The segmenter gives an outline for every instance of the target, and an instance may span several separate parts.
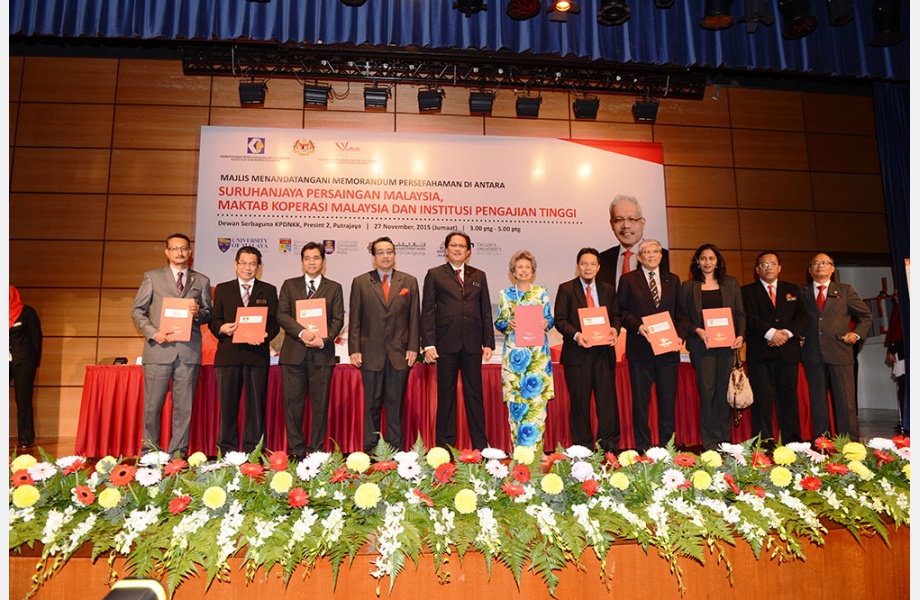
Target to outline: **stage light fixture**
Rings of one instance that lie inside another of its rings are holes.
[[[655,4],[656,8],[663,9],[671,8],[674,4],[674,0],[655,0]]]
[[[631,10],[625,0],[607,0],[602,3],[597,15],[597,20],[600,25],[611,26],[619,25],[626,22],[631,17]]]
[[[854,15],[854,5],[853,0],[827,0],[827,7],[828,15],[831,25],[836,26],[840,26],[845,24],[852,20]]]
[[[347,6],[355,7],[359,7],[364,5],[367,0],[340,0],[341,3]]]
[[[516,100],[516,113],[517,117],[537,118],[539,114],[540,105],[542,101],[542,97],[519,96]]]
[[[317,86],[304,85],[303,91],[304,101],[304,106],[312,108],[327,108],[329,97],[331,93],[331,86]]]
[[[443,90],[435,88],[430,88],[428,89],[419,89],[418,94],[418,100],[419,112],[440,112],[442,108],[442,102],[444,94]]]
[[[524,20],[532,18],[540,14],[542,7],[542,0],[509,0],[506,10],[506,14],[512,19],[517,20]]]
[[[659,104],[657,100],[651,100],[647,98],[643,100],[636,100],[633,107],[634,120],[637,122],[654,124],[656,120]]]
[[[811,12],[811,4],[810,0],[779,0],[778,6],[783,19],[784,24],[782,34],[785,39],[793,40],[802,38],[812,33],[817,26],[817,19]]]
[[[901,0],[874,0],[872,5],[871,12],[873,24],[873,39],[869,42],[869,46],[880,47],[893,46],[903,41],[905,36],[901,29]]]
[[[389,88],[379,88],[375,86],[373,87],[366,87],[364,90],[364,98],[365,110],[386,110],[389,96]]]
[[[458,0],[453,3],[453,8],[457,9],[467,17],[470,17],[477,12],[488,9],[486,3],[481,0]]]
[[[599,107],[599,99],[595,97],[588,97],[586,96],[582,98],[576,98],[573,103],[573,111],[576,119],[596,119]]]
[[[579,6],[574,1],[566,0],[552,0],[549,4],[547,11],[550,15],[550,20],[554,22],[568,22],[568,14],[579,14],[581,10]]]
[[[263,81],[256,81],[252,79],[248,81],[241,81],[239,85],[239,90],[240,104],[246,106],[259,106],[264,104],[265,96],[267,92],[267,83]]]
[[[704,15],[700,22],[700,26],[706,29],[713,30],[719,30],[731,27],[734,23],[734,19],[731,15],[731,8],[732,0],[705,0],[704,11]]]
[[[470,92],[469,101],[469,109],[471,115],[491,115],[494,101],[494,94],[485,92]]]
[[[768,26],[774,24],[775,18],[770,9],[770,0],[745,0],[745,15],[743,19],[746,23],[746,27],[747,33],[751,34],[755,32],[759,24],[763,24]]]

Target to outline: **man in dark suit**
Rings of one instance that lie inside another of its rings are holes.
[[[632,417],[636,451],[643,453],[650,448],[652,443],[649,425],[649,407],[652,385],[655,384],[658,410],[658,444],[665,445],[675,433],[675,409],[681,348],[687,319],[679,293],[681,281],[677,275],[664,271],[661,266],[662,248],[657,240],[645,239],[637,246],[640,268],[623,275],[617,288],[617,296],[623,326],[627,333],[626,355],[630,376],[632,399]],[[656,354],[648,338],[649,330],[641,318],[664,312],[668,312],[675,330],[669,333],[673,350]]]
[[[616,357],[614,348],[621,323],[619,307],[613,285],[596,280],[599,264],[599,252],[593,248],[582,248],[577,255],[578,277],[560,285],[557,292],[554,313],[556,329],[563,335],[561,359],[570,396],[570,420],[572,443],[594,449],[598,443],[604,451],[617,452],[619,442],[619,418],[615,380]],[[593,345],[582,332],[582,322],[577,309],[589,307],[606,307],[610,333],[601,345]],[[591,430],[590,400],[593,391],[598,424],[596,438]]]
[[[325,264],[325,249],[321,243],[307,242],[300,253],[304,275],[285,280],[280,291],[278,321],[285,334],[279,360],[281,366],[282,388],[288,448],[288,452],[296,459],[308,452],[322,451],[325,444],[331,381],[336,361],[335,340],[344,325],[344,305],[342,285],[323,276]],[[297,300],[325,299],[326,336],[322,337],[298,322]],[[308,387],[311,406],[311,433],[308,441],[304,439],[303,424]]]
[[[9,356],[10,380],[14,387],[14,395],[17,407],[17,434],[20,447],[25,449],[35,443],[35,431],[33,413],[33,397],[35,376],[41,360],[43,337],[39,316],[33,307],[23,303],[19,291],[13,286],[9,286],[10,295],[9,310]]]
[[[609,206],[610,224],[613,232],[620,244],[604,251],[599,255],[600,269],[597,275],[597,279],[617,288],[621,276],[638,268],[638,257],[636,253],[639,244],[644,238],[645,219],[642,215],[641,207],[637,199],[632,196],[620,194],[614,197]],[[667,249],[661,248],[660,270],[665,273],[669,273],[669,255]]]
[[[416,278],[395,269],[395,245],[389,237],[381,237],[371,243],[369,249],[373,259],[374,270],[354,278],[351,286],[349,312],[348,343],[351,363],[361,370],[364,393],[364,429],[363,446],[366,453],[372,451],[381,428],[381,413],[386,410],[386,430],[383,440],[398,450],[403,450],[402,409],[410,371],[416,360],[420,344],[419,288]]]
[[[262,262],[261,252],[254,247],[244,246],[237,251],[235,261],[236,278],[218,285],[214,292],[214,305],[209,329],[219,341],[214,360],[216,381],[220,408],[220,425],[217,446],[222,453],[240,450],[238,414],[241,392],[244,392],[244,416],[242,448],[245,453],[251,453],[265,437],[265,416],[270,358],[270,342],[280,330],[277,321],[278,300],[276,287],[256,278]],[[233,337],[238,327],[237,312],[240,307],[267,307],[266,331],[262,340],[234,344]]]
[[[162,412],[171,381],[173,410],[170,442],[167,451],[172,455],[183,455],[187,452],[191,413],[201,365],[201,336],[200,325],[209,322],[211,314],[211,291],[209,278],[188,268],[192,253],[190,239],[185,234],[177,233],[167,237],[165,253],[169,264],[165,267],[148,271],[144,275],[132,306],[132,319],[146,340],[142,357],[144,376],[144,433],[143,452],[159,451]],[[159,325],[162,314],[164,297],[188,299],[189,311],[194,319],[189,342],[172,341],[173,333],[161,331]]]
[[[851,286],[830,281],[835,269],[833,260],[826,253],[818,253],[809,262],[809,273],[813,281],[801,288],[808,316],[803,335],[802,360],[809,389],[814,437],[831,431],[827,399],[829,379],[833,402],[836,433],[858,439],[858,430],[853,346],[868,335],[872,319],[870,310]],[[850,329],[851,320],[855,325]]]
[[[754,397],[752,408],[752,433],[765,441],[774,440],[774,404],[781,443],[801,442],[797,385],[801,356],[800,337],[807,321],[807,312],[799,286],[778,279],[782,269],[780,258],[777,252],[770,250],[759,253],[755,261],[755,269],[759,280],[741,287],[746,321],[747,369]]]
[[[464,403],[471,442],[475,449],[482,449],[488,446],[482,395],[482,361],[490,361],[495,344],[490,297],[485,272],[465,264],[471,254],[472,242],[467,234],[456,231],[448,234],[445,239],[446,264],[428,270],[424,282],[422,317],[422,343],[425,350],[425,360],[429,363],[437,362],[438,402],[436,429],[436,443],[443,447],[456,445],[456,426],[457,380],[458,371],[462,377]]]

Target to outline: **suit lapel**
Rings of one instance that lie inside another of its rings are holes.
[[[368,274],[371,287],[373,292],[383,307],[386,307],[388,304],[384,295],[382,281],[379,274],[375,269]],[[393,293],[393,280],[390,283],[390,292]]]

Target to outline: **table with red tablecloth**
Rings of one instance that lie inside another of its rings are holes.
[[[140,451],[143,433],[143,368],[138,365],[89,365],[86,371],[75,453],[86,456],[135,456]],[[326,450],[337,447],[345,453],[362,449],[363,423],[363,397],[360,371],[353,366],[341,364],[335,367],[331,387]],[[437,399],[436,365],[416,364],[410,374],[403,415],[405,446],[410,447],[420,434],[426,447],[434,446]],[[189,452],[201,451],[209,455],[215,455],[220,414],[213,365],[202,365],[196,393],[190,430]],[[484,364],[483,369],[483,392],[489,445],[510,451],[512,446],[506,404],[502,401],[500,364]],[[676,410],[676,443],[683,445],[700,445],[699,401],[693,368],[689,363],[680,363]],[[569,398],[562,364],[553,364],[556,398],[548,403],[544,443],[547,448],[570,445]],[[272,365],[269,370],[265,447],[271,450],[287,450],[282,399],[280,368]],[[631,448],[634,443],[628,364],[619,361],[616,372],[616,382],[620,419],[620,448]],[[800,415],[803,437],[810,438],[811,422],[808,389],[801,368],[799,381]],[[462,385],[458,385],[458,448],[470,446],[462,402]],[[735,443],[751,438],[750,410],[744,410],[739,426],[733,428],[732,438]],[[171,400],[168,396],[162,426],[161,447],[167,447],[170,433]],[[649,417],[653,443],[663,443],[668,440],[657,440],[657,409],[653,394]],[[306,398],[304,432],[310,432],[310,404]],[[245,418],[241,403],[240,422]]]

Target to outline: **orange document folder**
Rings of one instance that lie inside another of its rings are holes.
[[[233,334],[232,343],[246,343],[255,342],[260,344],[265,342],[268,312],[268,307],[238,307],[235,321],[237,325],[237,327]]]
[[[297,300],[295,305],[296,315],[296,321],[306,329],[321,338],[326,338],[328,335],[327,327],[326,302],[326,298],[315,298],[309,299]]]
[[[544,336],[543,321],[544,317],[542,305],[529,305],[519,304],[514,308],[515,334],[515,346],[520,347],[525,347],[542,346],[544,341]]]
[[[731,347],[736,337],[733,319],[732,310],[729,306],[724,308],[706,309],[702,311],[704,326],[708,339],[708,348]]]
[[[656,356],[664,353],[671,352],[680,351],[681,347],[680,340],[669,312],[666,311],[642,317],[642,321],[648,331],[648,340]]]
[[[607,308],[602,306],[600,307],[593,307],[579,308],[578,312],[582,335],[585,337],[590,346],[605,345],[609,345],[611,327],[608,318]]]
[[[193,321],[193,317],[191,313],[191,305],[193,301],[187,298],[183,298],[163,297],[162,310],[159,325],[160,331],[166,334],[170,334],[170,341],[181,341],[186,342],[190,341]]]

